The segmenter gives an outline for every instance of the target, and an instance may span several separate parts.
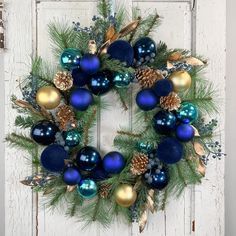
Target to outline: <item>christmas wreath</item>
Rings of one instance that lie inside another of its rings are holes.
[[[170,195],[178,197],[186,186],[200,183],[205,173],[205,168],[210,157],[217,158],[224,156],[219,142],[213,140],[213,133],[217,126],[217,119],[208,120],[210,116],[217,112],[216,92],[213,85],[202,76],[202,71],[208,63],[201,58],[191,55],[190,51],[177,49],[169,50],[164,42],[156,43],[148,36],[160,22],[158,14],[154,13],[142,19],[137,8],[133,10],[133,21],[125,25],[125,12],[122,8],[113,15],[108,1],[102,0],[98,3],[99,16],[93,16],[93,26],[82,28],[78,21],[71,26],[55,23],[49,24],[49,31],[54,47],[54,52],[61,64],[55,68],[46,63],[39,57],[33,58],[31,72],[20,84],[22,99],[12,96],[13,108],[19,112],[14,124],[27,132],[9,134],[6,139],[13,146],[28,151],[34,167],[34,173],[20,182],[31,187],[35,192],[42,192],[50,207],[54,207],[61,203],[67,204],[67,215],[76,216],[88,223],[96,221],[106,226],[118,215],[123,216],[127,222],[139,221],[140,233],[145,228],[148,211],[153,212],[164,209]],[[130,89],[137,89],[135,118],[132,128],[119,130],[114,141],[114,151],[101,157],[101,151],[92,146],[93,130],[97,118],[106,105],[101,96],[111,91],[116,91],[124,111],[129,109]]]

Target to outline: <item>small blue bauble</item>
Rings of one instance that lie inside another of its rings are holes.
[[[195,133],[193,127],[191,125],[187,124],[181,124],[177,126],[176,131],[176,136],[180,141],[187,142],[193,139]]]
[[[125,165],[125,161],[123,155],[121,153],[114,151],[105,155],[103,159],[103,167],[106,172],[112,174],[117,174],[121,172]]]
[[[168,184],[169,180],[168,172],[167,169],[163,168],[162,169],[157,171],[156,169],[152,170],[152,172],[150,176],[152,180],[150,184],[151,187],[155,189],[160,190],[164,189]]]
[[[136,102],[140,109],[145,110],[143,111],[148,111],[154,109],[157,105],[159,103],[159,99],[158,98],[153,91],[154,90],[147,88],[149,89],[144,89],[138,92],[137,96],[136,97]]]
[[[82,69],[77,68],[75,69],[73,69],[72,72],[73,81],[73,85],[77,87],[82,87],[86,85],[89,81],[90,77],[89,79],[89,75],[82,71],[80,70]]]
[[[71,129],[73,130],[69,130],[63,133],[63,136],[65,141],[65,145],[71,147],[77,146],[80,142],[81,140],[81,136],[80,132],[76,129]]]
[[[90,82],[89,81],[88,86],[92,93],[96,95],[102,95],[106,93],[111,89],[113,85],[111,75],[109,73],[105,72],[100,72],[96,74],[92,76],[91,75]]]
[[[56,133],[59,131],[58,127],[54,124],[53,123],[46,120],[41,120],[43,121],[40,121],[31,128],[31,136],[33,140],[39,144],[43,145],[47,145],[52,144],[55,140]]]
[[[63,170],[64,168],[64,160],[68,158],[68,154],[63,147],[63,146],[57,144],[53,144],[51,145],[50,145],[44,149],[41,155],[41,163],[44,168],[49,171],[54,172],[59,172]]]
[[[107,54],[111,55],[110,56],[110,58],[118,60],[122,62],[124,62],[127,67],[131,66],[133,63],[134,56],[134,52],[132,47],[129,42],[122,40],[119,40],[115,41],[108,47]]]
[[[100,166],[96,168],[91,172],[90,177],[96,181],[100,181],[104,180],[108,178],[108,174],[104,169],[102,166]]]
[[[177,122],[176,115],[175,117],[174,113],[165,111],[160,111],[154,116],[153,120],[154,130],[155,128],[156,132],[163,134],[167,134],[175,129],[176,125],[176,120]]]
[[[77,190],[80,195],[81,196],[86,199],[90,199],[96,196],[97,195],[97,191],[98,189],[96,184],[93,180],[89,179],[84,179],[83,181],[82,179],[78,185]]]
[[[134,57],[140,66],[140,64],[141,64],[149,61],[156,56],[156,45],[154,41],[150,38],[148,37],[144,37],[137,40],[137,41],[134,46]]]
[[[71,185],[71,186],[79,184],[79,183],[81,180],[81,176],[79,170],[75,167],[68,167],[64,170],[63,175],[63,180],[67,185]]]
[[[80,63],[80,59],[82,55],[79,49],[68,48],[63,51],[60,58],[60,63],[62,67],[68,70],[71,70],[75,68],[79,68]]]
[[[99,58],[95,55],[93,54],[85,54],[82,58],[80,62],[80,64],[81,70],[90,75],[95,74],[100,68],[100,62]]]
[[[173,91],[173,85],[171,81],[166,79],[162,79],[160,80],[159,80],[154,84],[153,89],[155,93],[158,97],[165,96],[166,96],[171,92]]]
[[[157,157],[162,161],[167,164],[172,164],[176,163],[181,160],[181,159],[183,156],[183,146],[177,139],[173,138],[165,138],[158,146],[157,153]]]
[[[147,153],[147,154],[152,152],[152,151],[154,147],[152,143],[144,141],[141,141],[137,143],[137,147],[139,151],[143,153]]]
[[[76,88],[71,94],[70,99],[70,103],[76,110],[83,111],[87,110],[87,109],[93,102],[93,97],[90,91],[84,88]]]
[[[115,73],[114,77],[113,78],[114,85],[119,88],[121,88],[129,86],[129,85],[132,81],[133,79],[133,75],[129,73],[117,73],[119,72]]]
[[[99,153],[95,148],[90,146],[86,146],[79,150],[78,154],[77,152],[76,162],[80,169],[84,170],[85,171],[90,171],[94,169],[98,166],[101,161],[101,157]]]
[[[177,118],[181,120],[182,121],[186,121],[186,120],[191,123],[195,121],[198,117],[198,112],[197,108],[194,104],[187,102],[183,102],[185,103],[182,103],[180,108],[177,112]]]

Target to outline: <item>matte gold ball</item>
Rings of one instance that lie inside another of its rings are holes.
[[[39,106],[43,107],[46,109],[53,109],[57,107],[60,103],[61,97],[59,90],[54,87],[50,86],[45,86],[41,88],[37,91],[36,98],[36,100]]]
[[[132,185],[126,184],[121,184],[116,190],[115,195],[115,199],[118,205],[122,206],[123,207],[129,207],[134,204],[135,200],[136,202],[137,194],[135,190],[134,190]]]
[[[184,71],[176,71],[171,74],[169,78],[172,82],[174,87],[174,92],[183,92],[190,88],[191,84],[191,77],[188,72]]]

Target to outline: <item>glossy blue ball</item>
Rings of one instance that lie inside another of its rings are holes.
[[[79,129],[73,129],[71,130],[66,131],[63,133],[63,137],[65,141],[65,145],[70,147],[74,147],[78,145],[80,143],[81,139],[81,135],[79,131],[77,130]]]
[[[167,134],[174,130],[176,126],[176,122],[177,120],[175,115],[174,114],[174,113],[166,111],[160,111],[154,116],[153,121],[153,123],[155,131],[162,134]]]
[[[193,127],[191,125],[187,124],[181,124],[177,126],[176,131],[176,136],[180,141],[187,142],[193,139],[195,133]]]
[[[110,58],[118,60],[122,62],[124,62],[127,67],[131,66],[133,63],[134,56],[134,52],[132,47],[129,42],[122,40],[116,40],[108,47],[107,54],[111,55],[110,56]]]
[[[159,99],[155,94],[152,89],[144,89],[140,91],[139,91],[137,95],[136,96],[136,102],[139,108],[145,111],[147,111],[151,110],[155,108],[159,102]]]
[[[61,172],[64,168],[65,165],[64,160],[68,158],[68,154],[65,150],[63,146],[57,144],[53,144],[51,145],[50,145],[44,149],[41,155],[41,163],[44,168],[49,171],[54,172]]]
[[[96,196],[97,194],[98,188],[95,182],[96,181],[94,181],[90,179],[83,179],[85,180],[81,180],[77,187],[77,190],[80,195],[81,196],[86,199],[90,199]]]
[[[79,171],[76,167],[68,167],[64,170],[63,175],[63,180],[66,184],[71,186],[76,185],[81,181],[81,175]]]
[[[158,171],[154,170],[156,169],[152,170],[152,172],[150,176],[152,180],[150,184],[151,187],[158,190],[162,190],[163,189],[168,185],[169,181],[169,177],[167,169],[163,168],[162,169]]]
[[[33,140],[39,144],[44,145],[48,145],[54,143],[56,134],[59,130],[57,126],[53,123],[49,121],[45,120],[41,120],[43,121],[40,121],[31,128],[31,136]]]
[[[162,161],[167,164],[172,164],[176,163],[181,160],[181,159],[183,156],[183,145],[175,138],[170,138],[172,137],[164,139],[158,146],[157,151],[157,157]]]
[[[80,62],[80,64],[81,70],[90,75],[95,74],[100,68],[100,61],[98,57],[94,54],[85,54],[82,58]]]
[[[121,88],[129,86],[129,85],[132,81],[133,79],[133,75],[129,73],[118,73],[118,72],[114,74],[113,81],[115,86],[119,88]]]
[[[185,103],[182,103],[180,108],[177,112],[177,118],[181,120],[182,121],[186,122],[188,121],[190,123],[194,122],[198,117],[198,111],[197,107],[193,104],[188,102],[183,102]]]
[[[77,88],[71,93],[70,98],[70,102],[71,106],[75,108],[76,110],[83,111],[87,110],[87,109],[93,102],[93,97],[90,91],[84,88]]]
[[[95,148],[90,146],[86,146],[79,150],[76,157],[76,162],[78,166],[81,170],[88,171],[90,171],[94,169],[98,166],[101,161],[101,157],[99,153]]]
[[[103,161],[103,167],[106,172],[112,174],[116,174],[120,173],[123,169],[125,165],[125,160],[122,154],[118,152],[114,151],[112,152],[110,152],[104,156]]]
[[[82,71],[80,70],[82,69],[77,68],[72,70],[73,85],[76,87],[82,87],[86,85],[89,81],[90,78],[88,74]]]
[[[158,97],[165,96],[166,96],[171,92],[173,91],[173,85],[171,81],[166,79],[162,79],[160,80],[159,80],[154,84],[153,89],[155,93]]]
[[[60,63],[63,68],[69,70],[71,70],[75,68],[79,68],[80,64],[80,60],[82,56],[80,50],[71,48],[68,48],[63,51],[60,57]]]

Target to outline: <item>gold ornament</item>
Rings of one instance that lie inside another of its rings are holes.
[[[111,189],[111,185],[109,184],[102,184],[99,190],[99,194],[101,198],[107,198],[109,193]]]
[[[61,97],[59,90],[54,87],[50,86],[43,86],[45,87],[41,87],[37,92],[36,96],[36,100],[39,106],[43,107],[46,109],[53,109],[57,107],[60,103]]]
[[[129,207],[134,204],[135,200],[136,202],[137,194],[132,185],[126,184],[122,184],[120,185],[119,185],[115,192],[115,199],[117,204],[123,207]]]
[[[97,51],[97,45],[95,40],[89,40],[88,47],[90,55],[91,54],[95,54]]]
[[[152,68],[147,67],[145,68],[137,69],[135,73],[135,76],[137,79],[142,88],[149,88],[153,86],[155,82],[159,80],[164,78],[164,77],[160,71],[152,69]]]
[[[177,110],[180,106],[181,104],[181,100],[179,96],[175,92],[171,92],[168,96],[164,96],[160,98],[160,104],[161,108],[162,108],[169,111]]]
[[[190,88],[191,84],[191,77],[188,72],[184,71],[178,71],[174,72],[170,75],[169,80],[171,80],[173,84],[174,88],[174,91],[178,93],[179,92],[183,92]]]
[[[147,165],[149,161],[148,156],[142,153],[135,153],[131,161],[131,166],[130,170],[133,175],[140,175],[146,172],[147,170]]]
[[[69,90],[73,85],[73,79],[71,73],[70,73],[67,71],[61,71],[57,72],[54,78],[54,81],[53,81],[55,85],[59,90],[64,91]]]

